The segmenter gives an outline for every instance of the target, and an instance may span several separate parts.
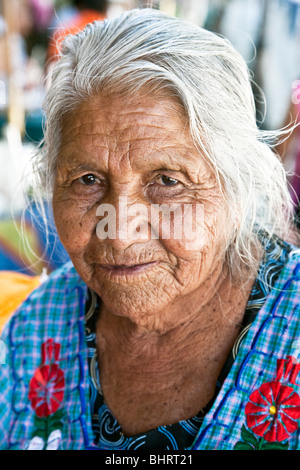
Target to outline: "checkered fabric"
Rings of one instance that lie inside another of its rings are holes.
[[[300,360],[296,345],[300,346],[300,256],[298,250],[291,253],[289,262],[282,272],[278,280],[263,306],[240,347],[239,352],[230,372],[213,406],[203,422],[200,432],[193,445],[193,449],[226,450],[232,450],[241,439],[242,428],[246,421],[245,407],[252,392],[257,389],[264,383],[272,381],[276,378],[277,360],[284,359],[292,355],[296,360]],[[289,436],[289,450],[300,449],[299,428]],[[300,393],[300,376],[297,388]]]
[[[6,346],[7,354],[6,363],[1,365],[0,378],[0,449],[26,449],[33,435],[35,413],[28,398],[29,384],[30,380],[41,363],[41,345],[50,338],[61,345],[60,354],[60,368],[64,371],[65,377],[64,410],[65,414],[63,436],[61,447],[65,449],[85,449],[92,440],[88,402],[89,398],[89,392],[87,362],[87,352],[84,331],[84,308],[87,288],[69,263],[49,277],[47,281],[31,294],[5,327],[1,338]]]
[[[94,448],[90,413],[87,350],[84,332],[84,310],[87,293],[87,288],[70,263],[51,275],[45,283],[32,293],[11,319],[4,329],[1,339],[6,349],[6,355],[0,366],[0,449],[27,449],[33,436],[35,412],[28,397],[30,380],[41,363],[41,345],[51,338],[60,345],[59,367],[65,372],[65,388],[62,406],[64,417],[60,448],[65,450]],[[289,261],[244,339],[232,368],[213,406],[207,415],[192,448],[195,449],[233,449],[237,442],[241,440],[241,431],[246,422],[245,407],[251,393],[261,385],[274,379],[276,375],[277,359],[284,359],[295,354],[295,342],[300,336],[300,251],[291,252]],[[300,449],[298,430],[289,436],[289,449]]]

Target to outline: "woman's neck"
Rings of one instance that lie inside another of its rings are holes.
[[[97,326],[97,345],[101,384],[105,400],[126,435],[132,435],[152,429],[160,425],[170,424],[191,417],[202,409],[213,397],[217,379],[229,353],[239,332],[247,301],[253,282],[249,279],[243,290],[232,285],[225,276],[218,284],[218,289],[203,292],[199,295],[190,295],[187,300],[181,298],[179,303],[171,305],[174,316],[173,327],[163,331],[147,329],[109,311],[102,305]]]

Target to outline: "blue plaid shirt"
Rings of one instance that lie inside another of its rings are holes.
[[[9,321],[2,335],[2,363],[0,367],[0,449],[57,448],[68,450],[94,448],[89,401],[88,351],[85,336],[85,306],[88,289],[69,262],[49,277],[47,281],[31,294]],[[216,449],[221,450],[247,447],[260,448],[279,448],[300,449],[299,434],[300,399],[297,373],[300,348],[300,305],[300,250],[291,251],[287,263],[243,341],[229,373],[193,444],[192,449]],[[255,391],[274,382],[281,387],[288,387],[292,392],[293,402],[288,411],[289,420],[281,414],[279,407],[284,408],[284,404],[278,402],[277,414],[273,414],[277,406],[269,407],[269,416],[261,417],[250,416],[247,406],[255,397]],[[267,428],[273,420],[282,417],[283,432],[268,442],[254,432],[263,425]],[[288,364],[289,370],[283,375],[278,372],[279,364]],[[46,395],[49,400],[48,408],[39,407]],[[257,420],[257,425],[251,425],[250,418]],[[37,415],[42,408],[44,415]],[[7,352],[3,358],[3,347]]]

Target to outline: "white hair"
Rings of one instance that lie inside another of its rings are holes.
[[[237,220],[235,234],[228,241],[231,264],[237,269],[236,256],[248,266],[254,266],[253,246],[257,246],[258,234],[263,231],[270,238],[274,233],[284,238],[291,228],[292,208],[284,168],[269,144],[276,134],[271,132],[263,132],[258,128],[250,74],[246,64],[240,55],[225,38],[153,9],[135,9],[124,13],[116,18],[90,24],[80,34],[67,36],[63,43],[61,56],[54,69],[51,86],[46,101],[46,123],[43,147],[38,165],[42,186],[51,194],[58,152],[60,145],[62,118],[64,114],[74,111],[79,104],[101,91],[105,93],[118,92],[134,93],[141,89],[147,89],[154,93],[166,92],[180,102],[189,124],[191,135],[201,154],[205,157],[217,174],[233,221]]]

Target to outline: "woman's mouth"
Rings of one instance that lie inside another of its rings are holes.
[[[124,264],[118,265],[100,264],[99,266],[106,271],[112,274],[113,275],[120,275],[118,276],[126,275],[126,276],[134,274],[138,274],[143,272],[158,264],[158,261],[154,261],[152,262],[137,264]]]

